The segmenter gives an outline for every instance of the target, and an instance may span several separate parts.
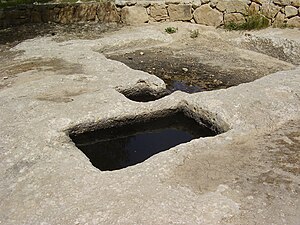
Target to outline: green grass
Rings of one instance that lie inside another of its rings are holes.
[[[267,28],[269,25],[269,20],[264,16],[260,14],[256,13],[251,15],[246,18],[246,22],[242,23],[240,23],[230,22],[224,25],[224,28],[228,30],[257,30]]]
[[[199,35],[199,30],[191,30],[190,33],[190,37],[193,38],[197,38]]]
[[[179,28],[171,27],[167,27],[165,30],[166,33],[171,34],[176,33],[178,29]]]

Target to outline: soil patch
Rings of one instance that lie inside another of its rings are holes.
[[[188,93],[192,93],[204,91],[208,91],[227,88],[233,86],[240,85],[238,84],[254,81],[258,77],[250,70],[239,71],[235,69],[229,70],[225,70],[217,66],[213,66],[203,63],[198,57],[184,55],[167,48],[155,48],[150,50],[138,50],[133,52],[117,54],[107,54],[106,56],[110,59],[116,60],[122,62],[131,68],[137,70],[141,70],[157,76],[163,80],[164,80],[167,85],[167,89],[172,92],[178,90],[183,91]]]

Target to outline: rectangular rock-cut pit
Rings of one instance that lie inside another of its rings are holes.
[[[181,110],[171,110],[166,113],[162,113],[154,116],[139,118],[141,117],[128,118],[116,121],[110,124],[95,128],[87,129],[83,132],[71,131],[69,135],[78,148],[88,157],[93,165],[102,171],[106,171],[117,170],[140,163],[158,153],[169,149],[179,144],[191,141],[193,139],[217,135],[219,132],[212,128],[211,124],[205,122],[199,123]]]

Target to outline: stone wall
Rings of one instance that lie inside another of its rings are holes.
[[[80,22],[92,21],[99,22],[120,22],[120,14],[117,10],[116,5],[110,2],[106,2],[104,3],[80,3],[70,4],[66,3],[64,4],[44,4],[24,5],[20,5],[16,7],[0,9],[0,27],[4,27],[23,24],[28,23],[43,23],[52,22],[66,24]]]
[[[176,0],[154,1],[124,1],[116,0],[116,6],[121,9],[121,18],[122,22],[130,24],[143,23],[149,21],[188,21],[195,23],[212,26],[220,26],[226,23],[232,22],[239,23],[245,22],[245,20],[249,14],[259,13],[265,16],[269,21],[270,25],[277,26],[283,26],[300,27],[300,0]]]
[[[269,21],[270,25],[277,26],[283,26],[300,27],[300,0],[190,0],[140,1],[131,0],[127,1],[121,0],[116,0],[115,3],[110,2],[98,3],[55,4],[31,5],[24,5],[13,8],[0,9],[0,25],[2,27],[27,23],[53,22],[65,24],[84,21],[107,22],[118,22],[128,24],[135,24],[151,22],[172,21],[186,21],[211,26],[221,26],[225,23],[231,22],[240,23],[244,22],[249,14],[257,12],[265,16]]]

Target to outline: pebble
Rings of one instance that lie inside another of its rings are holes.
[[[144,52],[140,52],[140,55],[144,55]]]
[[[2,80],[5,80],[9,78],[6,76],[2,78],[4,79]]]
[[[183,68],[181,69],[185,72],[188,72],[188,68]]]
[[[255,198],[252,196],[247,196],[248,201],[249,200],[253,200]]]

